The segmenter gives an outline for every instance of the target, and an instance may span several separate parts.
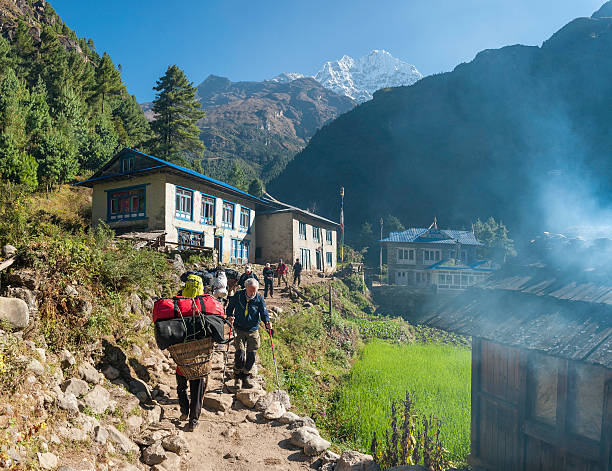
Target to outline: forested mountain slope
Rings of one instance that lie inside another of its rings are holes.
[[[539,47],[513,46],[480,52],[472,62],[457,66],[452,72],[424,78],[412,86],[387,89],[377,92],[372,100],[341,116],[314,135],[309,144],[269,186],[270,192],[279,198],[303,207],[310,207],[316,202],[322,215],[338,218],[340,186],[346,187],[345,212],[348,237],[366,220],[377,224],[379,216],[392,213],[409,225],[429,224],[435,214],[444,226],[469,227],[476,217],[495,215],[514,229],[542,229],[549,220],[549,208],[566,199],[563,191],[580,189],[606,203],[612,195],[612,132],[612,83],[609,79],[612,72],[612,18],[607,17],[605,5],[596,16],[572,21]],[[316,191],[301,181],[317,181]]]
[[[129,94],[121,80],[120,73],[107,54],[99,55],[91,39],[79,38],[59,17],[48,2],[41,0],[0,0],[0,142],[0,177],[13,182],[26,184],[31,187],[42,186],[51,187],[72,179],[76,174],[96,169],[111,157],[120,146],[139,146],[149,138],[149,126],[134,97]]]

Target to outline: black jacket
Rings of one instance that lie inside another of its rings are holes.
[[[302,270],[302,265],[300,262],[296,262],[293,266],[293,270],[294,274],[298,275],[301,274]]]
[[[263,270],[263,275],[264,279],[272,280],[274,277],[274,270],[271,268],[265,267]]]
[[[243,331],[253,331],[257,330],[260,322],[269,322],[269,315],[263,297],[258,293],[252,300],[248,300],[246,296],[246,289],[238,291],[235,295],[230,298],[226,312],[228,317],[234,317],[234,325],[236,329]]]
[[[240,277],[238,283],[241,288],[244,289],[246,280],[250,278],[253,278],[259,281],[257,275],[253,272],[249,273],[251,274],[243,273]]]

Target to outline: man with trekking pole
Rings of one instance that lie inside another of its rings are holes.
[[[245,281],[245,289],[239,290],[235,295],[231,297],[226,311],[227,319],[233,327],[236,335],[234,341],[235,351],[234,374],[236,388],[254,388],[251,371],[256,359],[256,353],[260,346],[259,323],[263,322],[267,331],[272,332],[272,327],[263,297],[258,293],[259,283],[256,279],[250,278]]]

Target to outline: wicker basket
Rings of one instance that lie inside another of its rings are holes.
[[[214,345],[212,338],[204,338],[204,339],[178,344],[168,347],[168,350],[183,376],[190,380],[206,377],[210,372],[212,368],[212,356]]]

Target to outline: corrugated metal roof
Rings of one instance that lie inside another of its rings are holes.
[[[420,243],[437,244],[455,244],[458,242],[463,245],[469,245],[478,246],[482,245],[476,238],[472,232],[447,229],[442,230],[422,228],[410,228],[402,232],[391,232],[387,238],[380,240],[380,242]]]
[[[568,275],[554,272],[548,269],[531,267],[524,270],[512,270],[492,276],[484,282],[441,304],[428,309],[421,321],[428,325],[470,336],[480,337],[506,345],[533,350],[568,359],[590,363],[612,368],[612,285],[580,274],[571,279]]]

